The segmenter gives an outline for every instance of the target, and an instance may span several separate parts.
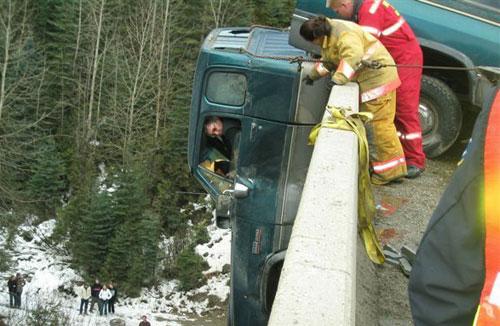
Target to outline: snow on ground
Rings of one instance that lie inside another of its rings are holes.
[[[86,316],[79,316],[79,299],[59,289],[72,289],[76,282],[82,279],[69,265],[69,257],[54,252],[59,251],[44,245],[43,239],[51,235],[55,225],[55,219],[41,223],[35,227],[29,224],[21,226],[19,234],[27,231],[33,234],[33,239],[29,242],[18,234],[14,240],[13,249],[8,251],[16,266],[12,266],[9,272],[0,273],[0,277],[4,282],[0,296],[0,315],[8,317],[9,325],[22,325],[28,310],[34,309],[39,305],[54,305],[63,311],[72,325],[109,325],[110,320],[114,318],[121,318],[125,320],[127,325],[138,325],[141,316],[146,314],[153,325],[167,325],[171,326],[180,325],[182,321],[190,320],[190,316],[194,314],[200,315],[213,308],[213,302],[209,303],[209,296],[217,296],[222,302],[227,298],[229,291],[229,273],[220,273],[225,265],[230,262],[230,231],[218,229],[215,224],[208,227],[210,239],[208,243],[197,246],[196,250],[209,263],[210,269],[204,273],[208,280],[206,285],[198,289],[187,292],[176,292],[177,281],[165,281],[156,288],[148,289],[143,289],[142,294],[139,298],[118,298],[119,302],[115,304],[116,315],[99,317],[95,312]],[[26,284],[22,296],[22,309],[8,309],[9,299],[7,288],[7,279],[18,271],[26,276]],[[6,248],[6,234],[0,231],[0,246]]]

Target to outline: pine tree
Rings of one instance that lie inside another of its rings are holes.
[[[139,222],[138,231],[136,235],[137,243],[139,250],[139,256],[142,260],[143,272],[143,278],[146,283],[145,285],[151,285],[156,278],[156,267],[158,264],[159,249],[158,244],[160,236],[161,227],[159,217],[155,214],[147,210]]]
[[[61,205],[62,196],[65,189],[65,168],[63,160],[57,148],[53,138],[49,136],[38,148],[39,150],[33,164],[33,173],[29,185],[30,192],[32,197],[37,203],[38,210],[43,218],[55,217],[56,208]]]
[[[130,295],[137,295],[140,288],[146,286],[151,286],[156,280],[156,267],[158,264],[158,244],[160,231],[159,219],[152,214],[146,213],[141,220],[139,220],[134,230],[129,230],[133,232],[133,241],[129,253],[130,267],[126,275],[127,279],[126,283],[129,290]]]
[[[77,16],[78,0],[40,0],[30,2],[32,16],[31,17],[35,45],[42,55],[40,59],[44,64],[44,82],[40,88],[39,114],[47,113],[49,117],[44,124],[53,131],[64,126],[65,113],[74,107],[75,91],[76,87],[75,80],[72,75],[72,69],[77,27]]]
[[[115,214],[120,223],[125,223],[130,220],[136,220],[141,217],[148,203],[145,191],[145,185],[147,182],[146,178],[140,167],[137,167],[138,173],[134,170],[124,171],[118,172],[113,183],[117,185],[117,189],[113,193],[113,198]]]
[[[186,291],[195,288],[203,284],[203,276],[202,271],[207,269],[208,267],[207,263],[203,259],[203,258],[196,253],[193,245],[189,246],[181,252],[176,261],[176,270],[177,276],[180,282],[179,290]]]
[[[96,275],[100,272],[106,261],[109,250],[110,242],[114,235],[115,230],[117,226],[117,220],[114,214],[111,198],[107,192],[101,192],[95,191],[91,196],[90,201],[90,205],[82,207],[89,209],[81,212],[81,229],[76,231],[75,238],[76,242],[73,245],[73,256],[77,264],[90,275]]]
[[[104,267],[105,273],[112,279],[121,284],[123,284],[127,282],[128,273],[130,269],[132,257],[136,254],[131,245],[133,239],[128,224],[121,224],[118,228],[109,244],[109,253],[106,259],[106,263]]]
[[[295,3],[295,0],[255,0],[254,21],[259,24],[276,27],[284,27],[289,26]]]

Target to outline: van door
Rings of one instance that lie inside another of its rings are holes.
[[[233,236],[231,258],[233,268],[231,276],[232,289],[231,308],[238,310],[231,314],[234,318],[233,325],[266,325],[267,315],[263,312],[260,294],[260,286],[262,271],[266,257],[275,251],[273,240],[277,225],[277,216],[281,205],[283,189],[285,181],[283,177],[288,163],[286,154],[291,136],[292,126],[283,123],[250,117],[242,117],[241,124],[240,149],[238,159],[237,174],[235,178],[235,188],[247,188],[246,196],[235,196],[232,214],[232,232]]]

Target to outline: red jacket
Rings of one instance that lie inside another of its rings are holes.
[[[396,63],[401,63],[405,64],[413,63],[414,58],[413,54],[420,54],[421,50],[417,39],[411,28],[405,20],[393,6],[388,2],[384,0],[364,0],[356,6],[355,19],[358,24],[366,31],[377,37],[390,53]]]

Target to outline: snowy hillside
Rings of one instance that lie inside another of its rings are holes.
[[[69,258],[57,253],[63,251],[46,246],[43,240],[52,234],[55,224],[55,220],[50,220],[35,227],[28,224],[23,225],[16,236],[11,250],[7,250],[11,258],[13,265],[7,273],[0,273],[3,284],[0,294],[0,315],[7,319],[9,325],[22,325],[29,311],[40,305],[46,306],[57,306],[65,315],[72,325],[109,325],[110,320],[114,318],[121,318],[125,320],[127,325],[138,325],[141,315],[147,315],[153,325],[180,325],[181,321],[189,320],[189,316],[198,315],[220,306],[220,301],[226,300],[229,292],[228,281],[229,273],[221,273],[225,265],[229,264],[230,256],[230,231],[217,229],[214,225],[208,227],[210,241],[204,245],[200,245],[195,249],[209,263],[210,269],[204,273],[208,279],[207,285],[195,290],[184,293],[176,292],[177,281],[166,281],[157,288],[151,289],[143,289],[142,294],[139,298],[129,298],[119,297],[118,302],[115,306],[116,314],[102,317],[95,313],[84,316],[78,314],[79,299],[70,292],[76,282],[82,279],[69,265]],[[22,273],[26,279],[26,284],[22,297],[22,309],[10,309],[7,282],[8,278],[17,272]],[[0,233],[0,246],[5,248],[6,242],[6,234]],[[24,233],[33,235],[31,240],[29,236],[19,236]]]

